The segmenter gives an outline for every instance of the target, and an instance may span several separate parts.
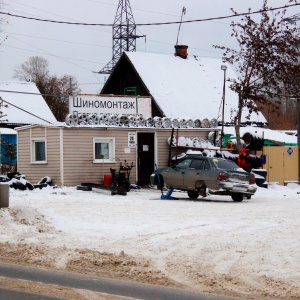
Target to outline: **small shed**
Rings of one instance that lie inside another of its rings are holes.
[[[86,183],[102,184],[105,176],[110,174],[110,168],[118,169],[121,164],[134,164],[130,177],[131,182],[146,187],[150,182],[150,176],[154,170],[156,164],[160,167],[168,166],[170,155],[176,155],[170,152],[172,150],[169,143],[172,132],[172,128],[136,127],[125,127],[96,125],[92,126],[87,125],[74,127],[63,125],[34,125],[16,128],[18,135],[18,170],[25,174],[27,179],[33,183],[37,182],[45,176],[51,177],[53,183],[62,186],[71,186]],[[178,131],[178,136],[190,139],[207,140],[210,132],[217,132],[217,128],[183,128]],[[209,148],[209,142],[205,146]]]
[[[251,152],[264,157],[263,162],[264,162],[263,167],[267,172],[267,181],[272,182],[278,182],[281,186],[288,182],[298,182],[299,171],[297,137],[297,136],[266,128],[252,127],[240,127],[240,134],[246,144],[243,145],[251,151]],[[225,133],[227,137],[227,141],[235,141],[235,130],[231,127],[225,127]]]

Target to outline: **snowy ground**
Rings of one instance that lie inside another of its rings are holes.
[[[226,196],[212,196],[194,201],[190,200],[185,192],[176,192],[172,194],[179,200],[161,200],[159,191],[152,189],[131,190],[126,196],[117,195],[111,196],[109,191],[97,189],[90,191],[79,191],[74,187],[36,189],[23,191],[10,189],[9,208],[0,208],[0,260],[10,262],[83,272],[97,275],[165,285],[250,299],[300,299],[300,186],[292,184],[285,188],[272,183],[268,189],[258,188],[257,193],[250,199],[237,204]]]

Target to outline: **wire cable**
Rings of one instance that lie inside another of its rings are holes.
[[[264,11],[263,9],[256,11],[244,13],[236,13],[232,15],[223,16],[217,17],[206,18],[202,19],[188,20],[182,21],[183,24],[184,23],[191,23],[208,21],[225,19],[243,16],[251,15],[255,14],[259,14],[270,11],[274,11],[288,8],[298,6],[300,5],[300,3],[294,3],[296,4],[285,5],[280,7],[265,9]],[[44,19],[29,17],[9,13],[1,12],[0,10],[0,14],[6,15],[12,17],[22,18],[24,19],[45,22],[60,24],[72,25],[93,26],[109,26],[111,27],[115,24],[95,23],[72,22],[71,22],[52,20],[48,19]],[[139,23],[135,25],[137,26],[150,26],[165,25],[169,25],[180,24],[181,22],[181,21],[174,21],[170,22],[166,22],[146,23]],[[122,25],[122,24],[119,26],[127,26],[127,24]]]
[[[2,101],[8,104],[9,105],[10,105],[29,114],[48,123],[50,124],[54,124],[53,123],[42,118],[38,116],[23,109],[7,101],[0,97],[0,101]],[[38,95],[37,93],[36,95]]]

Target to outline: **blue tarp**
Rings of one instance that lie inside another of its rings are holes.
[[[17,135],[13,134],[1,134],[0,137],[2,141],[3,142],[7,142],[15,146],[16,146],[17,142]],[[16,164],[16,159],[12,159],[10,158],[5,156],[6,153],[3,152],[3,148],[1,146],[0,152],[1,150],[1,160],[0,162],[3,163]]]

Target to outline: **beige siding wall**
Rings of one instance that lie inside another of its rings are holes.
[[[158,167],[160,168],[168,166],[169,156],[169,148],[168,139],[171,135],[171,131],[170,129],[168,130],[163,130],[157,131],[157,158],[155,159],[158,163]],[[208,130],[194,129],[179,129],[177,135],[177,130],[174,130],[174,135],[176,139],[181,136],[187,138],[191,138],[191,139],[195,138],[207,140],[208,134],[211,130],[207,131]],[[178,149],[173,148],[171,152],[171,157],[186,152],[186,150]]]
[[[18,171],[22,172],[26,175],[28,180],[30,180],[30,164],[31,160],[30,143],[30,130],[28,129],[26,130],[18,131],[18,135],[17,154],[17,165]]]
[[[31,183],[36,184],[42,177],[47,176],[51,177],[54,183],[60,182],[59,155],[60,151],[59,144],[59,129],[54,129],[46,127],[35,127],[27,129],[18,131],[18,170],[26,175],[26,179],[30,181]],[[36,164],[31,162],[31,140],[34,139],[40,139],[38,138],[46,139],[47,160],[47,164]]]
[[[110,168],[114,168],[118,171],[120,163],[127,161],[130,165],[132,161],[135,166],[132,170],[130,175],[130,179],[133,184],[137,181],[137,152],[137,148],[130,148],[130,153],[126,153],[125,149],[128,149],[128,132],[155,132],[156,161],[159,167],[164,167],[168,165],[169,155],[169,146],[167,141],[171,134],[171,129],[164,129],[156,130],[152,128],[143,128],[139,129],[133,128],[86,128],[82,127],[70,128],[34,127],[18,131],[18,170],[26,174],[26,178],[33,183],[37,182],[44,176],[50,176],[55,184],[59,185],[72,186],[78,185],[82,183],[89,183],[102,184],[104,175],[110,175]],[[93,163],[93,138],[115,137],[115,163]],[[47,152],[47,164],[31,164],[31,154],[30,143],[32,138],[46,138]],[[186,138],[192,138],[207,139],[208,130],[194,129],[183,129],[178,131],[178,136],[183,136]],[[60,162],[63,163],[63,182],[61,177]],[[60,145],[60,131],[62,131],[62,145]],[[172,156],[176,154],[173,148]],[[177,136],[176,129],[173,135]],[[183,151],[178,150],[178,155]],[[60,153],[63,148],[63,155]]]
[[[135,130],[128,129],[124,130],[116,129],[110,129],[106,130],[93,128],[68,128],[64,130],[64,142],[63,146],[64,150],[64,175],[65,181],[64,183],[66,186],[75,185],[82,183],[91,183],[102,184],[104,175],[110,174],[110,168],[114,168],[118,171],[120,162],[124,163],[125,159],[130,165],[132,161],[136,165],[136,148],[131,148],[129,153],[125,153],[124,149],[128,147],[128,132],[135,132]],[[104,138],[107,137],[115,137],[115,159],[116,163],[93,163],[93,138]],[[136,182],[136,168],[133,168],[130,177],[131,182]]]

